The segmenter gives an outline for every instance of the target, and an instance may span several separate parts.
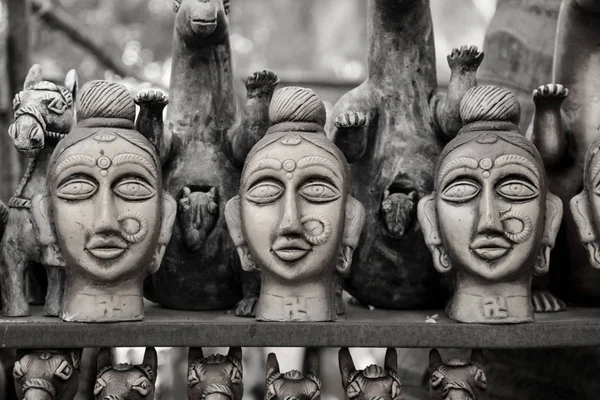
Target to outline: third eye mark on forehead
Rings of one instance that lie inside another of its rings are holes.
[[[493,165],[486,169],[486,170],[500,167],[508,165],[516,165],[520,167],[523,167],[531,171],[538,180],[541,178],[539,169],[529,160],[523,156],[512,154],[502,155],[498,157],[493,161]],[[479,161],[471,157],[460,157],[451,160],[442,167],[438,176],[438,185],[448,173],[454,170],[462,168],[467,168],[472,170],[476,170],[481,167],[481,162],[486,159],[479,160]]]

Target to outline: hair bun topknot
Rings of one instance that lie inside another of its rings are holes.
[[[305,88],[289,86],[278,90],[274,94],[270,104],[269,113],[270,124],[273,125],[284,122],[296,122],[315,123],[323,127],[326,121],[326,110],[324,104],[313,90]]]
[[[468,90],[464,96],[460,104],[460,116],[464,125],[475,122],[483,121],[496,122],[509,122],[518,125],[520,118],[520,105],[517,98],[511,91],[494,86],[485,85],[483,86],[476,86]]]
[[[123,85],[113,82],[101,80],[95,80],[87,83],[83,86],[78,100],[77,117],[79,121],[91,118],[97,118],[122,119],[131,121],[135,121],[135,105],[133,97]]]

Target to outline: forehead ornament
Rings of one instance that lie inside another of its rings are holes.
[[[100,156],[96,161],[97,166],[102,169],[105,170],[109,168],[112,164],[112,160],[109,157],[105,156]]]
[[[482,144],[492,144],[497,143],[498,139],[497,135],[490,133],[484,133],[476,139],[476,142]]]
[[[299,135],[295,134],[289,134],[284,137],[281,141],[281,143],[285,145],[294,146],[299,144],[302,142],[302,138]]]
[[[116,139],[116,135],[109,133],[105,133],[101,134],[94,136],[94,139],[99,142],[110,142],[115,140]]]

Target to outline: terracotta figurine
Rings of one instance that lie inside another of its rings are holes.
[[[326,117],[324,104],[312,90],[298,87],[287,87],[275,92],[269,111],[271,126],[265,136],[251,150],[243,169],[239,195],[229,201],[225,212],[230,233],[245,270],[260,270],[262,278],[261,290],[256,312],[256,319],[270,321],[330,321],[336,318],[334,270],[347,275],[364,222],[364,207],[349,194],[350,182],[348,165],[342,153],[326,136],[323,129]]]
[[[111,354],[111,350],[107,348],[100,349],[97,360],[97,373],[96,380],[93,392],[96,400],[106,400],[110,399],[129,400],[153,400],[154,398],[158,364],[156,350],[152,347],[146,347],[142,364],[134,365],[125,363],[121,364],[113,365]]]
[[[351,174],[357,199],[363,204],[368,213],[360,245],[355,254],[355,266],[342,281],[344,289],[362,304],[376,307],[409,309],[441,306],[447,300],[448,290],[434,270],[416,218],[416,211],[418,200],[432,190],[435,162],[444,143],[455,135],[461,126],[458,110],[461,98],[468,89],[476,84],[476,71],[484,56],[475,46],[466,46],[453,50],[447,58],[452,71],[447,95],[434,95],[436,90],[435,53],[429,0],[368,0],[368,25],[369,43],[367,65],[367,79],[358,87],[343,96],[334,107],[328,132],[351,164]]]
[[[79,386],[80,369],[82,349],[25,350],[19,349],[13,369],[13,375],[18,399],[29,400],[37,399],[44,400],[73,400],[77,393]]]
[[[70,134],[59,143],[49,160],[46,180],[47,194],[37,194],[33,200],[32,211],[44,263],[66,268],[66,284],[60,316],[64,321],[103,322],[137,320],[143,319],[142,283],[145,276],[157,270],[170,238],[176,207],[174,200],[162,190],[160,163],[154,148],[144,136],[134,129],[135,106],[133,98],[122,85],[105,81],[92,81],[84,86],[78,104],[78,122]]]
[[[429,382],[429,398],[432,400],[486,400],[487,381],[486,375],[482,367],[482,361],[483,355],[481,350],[472,350],[470,361],[454,359],[443,361],[440,354],[436,349],[431,349],[429,356],[430,379]]]
[[[227,355],[216,354],[204,358],[202,348],[190,348],[188,355],[188,400],[241,400],[243,396],[243,383],[242,350],[240,347],[231,347]]]
[[[265,400],[282,400],[287,399],[320,400],[321,396],[321,382],[319,378],[319,364],[318,353],[316,349],[308,348],[306,350],[304,362],[304,373],[296,370],[291,370],[285,373],[281,373],[279,367],[276,355],[271,353],[267,356],[266,368]]]
[[[401,400],[401,383],[397,374],[397,354],[395,348],[388,348],[385,355],[385,360],[383,368],[377,365],[370,365],[363,370],[356,370],[354,364],[353,360],[348,348],[342,348],[339,352],[339,366],[346,400],[363,400],[380,399]]]
[[[13,197],[9,200],[5,228],[1,243],[0,270],[0,291],[2,295],[2,316],[28,316],[30,312],[25,291],[25,274],[28,268],[35,263],[45,264],[48,278],[48,287],[43,315],[55,316],[59,314],[64,282],[64,271],[44,263],[41,257],[40,246],[32,234],[31,211],[31,200],[34,195],[45,191],[46,172],[49,158],[58,142],[68,134],[72,126],[74,118],[74,103],[77,92],[77,75],[74,69],[67,74],[64,87],[42,80],[42,70],[38,64],[31,66],[22,91],[16,94],[13,101],[14,121],[8,132],[17,150],[31,159],[26,171]]]
[[[570,199],[580,192],[585,185],[583,167],[586,152],[597,137],[600,124],[600,98],[597,94],[600,89],[600,50],[598,46],[600,35],[600,3],[596,0],[563,0],[559,14],[552,82],[560,83],[540,86],[534,93],[536,108],[534,119],[528,136],[540,150],[547,171],[550,190],[559,196],[565,208],[564,220],[554,253],[550,277],[550,288],[555,295],[568,302],[579,304],[600,305],[600,271],[596,270],[589,260],[587,250],[579,243],[578,227],[568,206]]]
[[[271,71],[256,72],[246,80],[246,103],[242,113],[237,112],[234,92],[229,37],[229,0],[174,0],[175,20],[169,106],[167,112],[164,137],[159,142],[164,174],[165,189],[178,201],[178,217],[174,226],[173,237],[166,251],[162,269],[146,280],[144,293],[147,298],[169,308],[189,310],[205,310],[229,308],[237,305],[236,315],[253,316],[260,283],[257,273],[243,273],[225,225],[224,210],[226,202],[236,194],[242,166],[247,153],[268,129],[268,105],[279,78]]]
[[[420,201],[418,215],[427,245],[432,253],[434,265],[439,272],[447,272],[455,268],[456,276],[455,290],[446,310],[450,318],[463,322],[478,323],[520,323],[533,321],[531,283],[533,275],[542,275],[548,272],[550,255],[562,216],[562,202],[549,192],[541,156],[533,144],[523,137],[518,128],[520,110],[518,100],[510,91],[492,86],[478,86],[469,90],[461,102],[460,114],[464,124],[457,137],[444,148],[435,170],[434,192]]]

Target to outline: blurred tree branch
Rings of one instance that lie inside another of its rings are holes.
[[[160,88],[165,89],[165,86],[161,82],[147,78],[137,71],[129,68],[122,63],[112,57],[100,46],[96,42],[87,32],[86,28],[80,25],[72,16],[53,4],[52,0],[31,0],[31,5],[33,10],[40,19],[49,26],[62,32],[74,42],[89,52],[102,64],[107,68],[111,70],[121,77],[132,77],[139,81],[148,82]]]

